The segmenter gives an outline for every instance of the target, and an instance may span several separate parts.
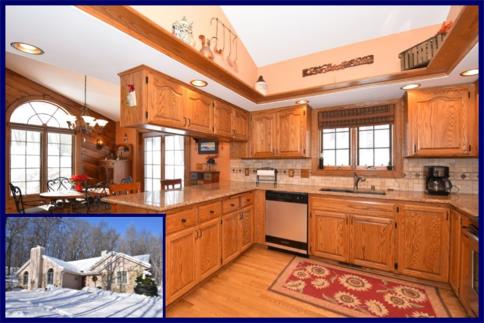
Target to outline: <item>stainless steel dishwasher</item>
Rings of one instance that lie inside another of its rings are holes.
[[[308,255],[308,193],[303,193],[266,191],[266,233],[265,238],[266,244],[270,247],[284,250],[299,254]]]

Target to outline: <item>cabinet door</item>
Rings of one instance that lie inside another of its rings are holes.
[[[248,140],[249,117],[249,113],[246,112],[238,109],[234,109],[233,111],[232,118],[232,127],[233,131],[232,135],[235,140],[239,140],[244,141]]]
[[[225,215],[222,218],[222,261],[224,265],[229,262],[233,259],[239,254],[238,235],[239,220],[240,212],[236,211]]]
[[[166,236],[166,294],[167,303],[170,303],[194,286],[197,281],[196,278],[196,256],[195,252],[196,248],[196,242],[197,232],[194,227],[186,230],[182,231]]]
[[[199,235],[197,242],[197,280],[199,281],[205,278],[220,268],[221,264],[221,218],[216,218],[200,225],[198,229]]]
[[[459,296],[460,288],[460,280],[461,268],[460,264],[461,240],[461,233],[462,229],[461,222],[461,214],[455,211],[451,211],[450,228],[451,233],[450,237],[450,251],[449,282],[455,293]]]
[[[240,213],[239,220],[239,248],[240,252],[244,251],[252,245],[253,239],[253,215],[254,211],[253,207],[243,209]]]
[[[414,91],[408,92],[409,134],[409,142],[408,153],[412,156],[434,156],[441,157],[464,156],[469,154],[472,149],[470,145],[470,123],[475,121],[469,119],[474,108],[471,100],[470,90],[466,87],[458,88],[443,88],[431,90]]]
[[[252,115],[251,132],[252,130],[251,141],[251,157],[270,157],[274,156],[276,151],[275,142],[275,133],[276,119],[274,113],[264,113],[262,114],[258,114]]]
[[[230,137],[232,134],[232,107],[224,102],[218,101],[214,101],[214,131],[216,135]]]
[[[121,96],[120,101],[121,105],[120,114],[120,126],[123,127],[138,126],[146,122],[144,114],[147,108],[145,83],[145,72],[141,70],[130,72],[120,76],[120,84],[121,88],[120,90]],[[129,89],[128,85],[133,85],[135,89],[136,101],[136,106],[128,106],[127,98]]]
[[[357,265],[388,271],[394,271],[394,251],[395,247],[394,240],[394,220],[389,218],[355,215],[351,215],[350,226],[350,262]]]
[[[277,138],[276,142],[277,148],[277,155],[285,157],[302,157],[306,155],[306,140],[308,136],[307,129],[307,124],[306,107],[296,107],[298,108],[286,109],[277,113]]]
[[[185,89],[183,86],[169,80],[158,76],[154,74],[150,74],[148,81],[148,90],[147,94],[149,102],[146,119],[148,123],[156,124],[161,126],[181,128],[185,126],[184,112],[185,98]]]
[[[213,133],[213,100],[197,92],[191,90],[187,90],[188,94],[186,98],[185,114],[187,118],[187,128],[194,131],[206,133]]]
[[[400,273],[425,279],[448,282],[449,260],[449,212],[447,208],[416,205],[404,205],[401,209],[398,221],[398,270]]]
[[[349,257],[348,251],[349,243],[348,220],[347,215],[343,213],[331,212],[315,209],[311,210],[310,237],[310,254],[339,261],[349,262]]]

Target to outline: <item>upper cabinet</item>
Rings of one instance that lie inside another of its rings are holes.
[[[475,85],[468,85],[409,91],[407,93],[407,157],[478,157],[478,146],[477,139],[478,121],[475,94]]]
[[[232,135],[235,140],[243,141],[247,141],[249,137],[249,117],[250,119],[249,113],[241,109],[234,108],[232,115]]]
[[[253,113],[251,120],[251,138],[250,142],[251,146],[251,157],[260,158],[288,158],[309,157],[309,127],[310,123],[309,114],[309,108],[306,104],[298,106],[278,109]]]
[[[121,81],[121,127],[127,127],[146,128],[154,130],[204,137],[217,137],[227,140],[248,141],[248,113],[212,96],[143,65],[119,74]]]
[[[216,100],[214,103],[214,130],[215,134],[220,136],[227,137],[232,137],[232,131],[233,127],[232,122],[232,110],[233,110],[232,106],[221,101]]]

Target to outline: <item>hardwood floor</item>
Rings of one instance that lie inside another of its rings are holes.
[[[254,246],[231,263],[202,283],[188,294],[169,306],[166,311],[167,317],[342,317],[333,312],[269,291],[268,288],[282,271],[293,257],[292,255],[270,250],[260,246]],[[464,310],[452,290],[447,286],[440,289],[443,301],[453,317],[460,317],[465,316]]]

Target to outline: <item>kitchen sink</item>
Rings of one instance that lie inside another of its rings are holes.
[[[340,192],[345,193],[364,194],[382,195],[386,195],[386,192],[381,190],[362,189],[354,190],[350,188],[321,188],[320,191],[327,192]]]

